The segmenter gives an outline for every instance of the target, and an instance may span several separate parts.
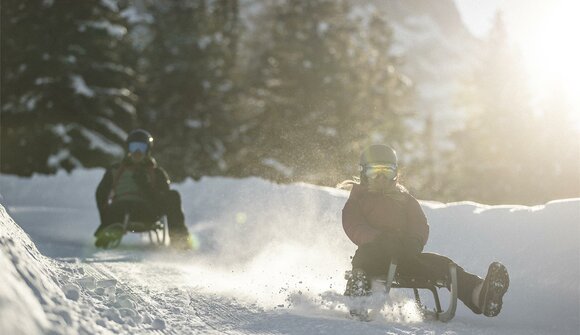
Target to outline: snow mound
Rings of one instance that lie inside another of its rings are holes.
[[[22,238],[25,234],[20,230],[14,229],[15,224],[8,216],[4,208],[0,206],[0,269],[0,282],[3,283],[4,289],[0,291],[0,329],[12,334],[32,334],[39,333],[48,326],[48,321],[40,302],[35,293],[42,284],[31,279],[30,271],[35,269],[28,270],[20,264],[19,260],[23,254],[27,254],[28,257],[32,258],[28,252],[26,245],[21,244],[19,249],[14,247],[16,243],[14,239]]]
[[[4,207],[0,204],[0,270],[0,284],[0,329],[3,334],[95,334],[127,331],[135,327],[157,329],[164,329],[164,319],[153,319],[145,310],[139,310],[137,299],[118,287],[116,280],[107,278],[98,280],[95,276],[100,274],[86,275],[84,266],[76,259],[62,259],[58,261],[43,256],[29,237],[14,221],[8,214]]]
[[[63,292],[57,284],[56,274],[53,270],[55,262],[41,255],[26,233],[17,225],[7,213],[4,207],[0,205],[0,269],[0,281],[3,286],[0,292],[0,328],[4,334],[34,334],[56,332],[62,324],[71,325],[75,322]]]

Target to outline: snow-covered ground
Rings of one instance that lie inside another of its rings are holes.
[[[536,207],[504,206],[491,207],[468,202],[448,204],[421,202],[431,225],[431,235],[425,251],[446,254],[468,270],[482,276],[492,260],[501,260],[510,270],[511,286],[505,297],[502,313],[495,319],[474,315],[460,303],[455,320],[446,324],[421,319],[413,308],[394,309],[386,307],[374,321],[363,323],[348,319],[341,295],[344,288],[343,274],[355,249],[342,232],[340,213],[348,194],[342,191],[303,184],[278,185],[256,178],[245,179],[205,178],[198,182],[187,181],[174,187],[181,192],[188,225],[198,239],[198,251],[182,253],[149,247],[138,235],[127,237],[118,250],[102,251],[92,247],[92,233],[99,223],[94,201],[94,192],[103,170],[88,170],[48,177],[18,178],[0,174],[0,334],[64,333],[79,334],[118,333],[223,334],[578,334],[580,330],[580,199],[560,200]],[[395,289],[396,298],[409,308],[410,293]]]

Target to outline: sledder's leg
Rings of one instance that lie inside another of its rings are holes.
[[[371,296],[371,284],[370,279],[387,275],[388,268],[391,262],[391,255],[379,251],[371,245],[365,245],[358,248],[352,260],[353,273],[358,272],[364,274],[363,286],[365,289],[358,293],[364,296]],[[361,303],[360,311],[354,311],[354,313],[361,313],[365,315],[360,319],[368,320],[368,309],[373,308],[372,304],[369,305],[368,299],[360,299]],[[349,284],[347,282],[347,292],[344,294],[348,293]],[[350,314],[353,314],[352,309]],[[353,278],[352,280],[357,280]]]
[[[170,190],[164,194],[163,198],[160,204],[160,213],[167,215],[167,219],[170,241],[172,246],[181,249],[192,249],[193,245],[190,235],[184,221],[184,216],[180,194],[174,190]]]
[[[445,281],[449,282],[449,264],[454,262],[447,257],[432,253],[422,253],[412,261],[408,262],[400,262],[398,271],[402,276],[409,277],[423,277],[438,281]],[[460,266],[456,264],[457,286],[457,296],[462,302],[476,314],[481,314],[481,310],[474,302],[472,298],[474,288],[483,281],[481,278],[473,274],[467,272]]]
[[[344,296],[367,296],[371,294],[370,287],[370,282],[366,275],[364,271],[360,269],[354,269],[351,271],[347,272],[346,278],[347,282],[345,291]]]
[[[100,231],[97,235],[97,240],[96,238],[95,246],[101,248],[114,248],[118,246],[124,234],[124,229],[122,223],[116,223],[107,226]]]
[[[502,264],[498,262],[492,262],[489,267],[487,274],[482,286],[478,299],[477,299],[482,313],[488,317],[493,317],[498,315],[501,310],[503,302],[502,300],[503,296],[507,291],[509,286],[509,276],[506,267]]]
[[[122,228],[116,227],[112,227],[112,226],[124,223],[126,213],[129,209],[126,203],[114,203],[100,209],[101,213],[102,221],[100,225],[95,232],[94,235],[96,237],[95,244],[96,247],[103,248],[115,247],[119,243],[111,243],[122,238],[124,232]]]
[[[370,281],[367,277],[365,272],[360,269],[354,269],[346,273],[345,278],[347,281],[346,287],[344,295],[355,298],[358,297],[368,297],[371,293],[371,288]],[[368,308],[364,305],[364,301],[355,301],[355,304],[360,303],[360,306],[355,306],[350,309],[350,315],[358,318],[362,320],[368,320]]]

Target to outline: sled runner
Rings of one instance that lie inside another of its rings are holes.
[[[395,259],[390,263],[388,274],[384,282],[385,288],[388,295],[392,288],[409,288],[413,289],[416,303],[420,308],[422,305],[419,294],[419,289],[426,289],[432,292],[436,306],[434,313],[426,308],[422,308],[425,315],[429,315],[433,314],[436,319],[445,322],[450,321],[455,315],[457,304],[457,293],[458,295],[456,266],[453,262],[449,264],[449,277],[448,281],[437,282],[424,278],[416,278],[399,276],[396,272],[397,264],[397,260]],[[448,306],[445,311],[442,310],[438,292],[438,288],[449,288],[450,292],[450,297]]]
[[[397,260],[393,259],[391,263],[386,277],[382,277],[372,278],[385,286],[387,297],[391,289],[396,288],[401,288],[413,289],[415,300],[417,304],[422,310],[424,316],[430,316],[442,322],[449,322],[455,315],[457,304],[458,295],[457,280],[457,272],[455,263],[449,263],[449,275],[447,281],[435,281],[425,278],[406,277],[402,276],[397,273]],[[435,305],[434,312],[423,306],[419,294],[419,289],[424,289],[428,290],[433,294]],[[438,288],[449,288],[450,294],[449,302],[446,310],[442,310],[438,292]],[[368,320],[368,309],[358,307],[357,309],[351,309],[350,314],[358,317],[362,320]],[[349,270],[346,275],[350,275]]]
[[[102,233],[109,242],[106,248],[116,248],[120,243],[124,235],[128,233],[147,233],[151,244],[161,245],[165,245],[166,241],[167,221],[166,217],[164,216],[152,221],[136,220],[131,220],[131,213],[126,213],[122,222],[114,223],[104,228]]]

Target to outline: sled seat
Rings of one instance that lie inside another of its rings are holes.
[[[388,273],[386,277],[374,278],[384,284],[388,295],[391,288],[413,289],[415,300],[418,306],[422,306],[419,293],[419,289],[428,289],[433,295],[435,303],[435,311],[434,313],[423,308],[424,314],[434,314],[435,319],[445,322],[449,321],[454,317],[457,305],[457,275],[456,266],[453,262],[449,264],[449,281],[435,281],[426,278],[401,276],[396,272],[397,266],[397,260],[393,259],[389,267]],[[438,288],[449,288],[450,292],[450,299],[448,308],[443,312],[438,293]]]
[[[142,233],[147,232],[153,230],[160,230],[164,229],[164,223],[161,218],[151,222],[137,221],[128,221],[126,225],[126,231],[129,232],[138,233]]]

